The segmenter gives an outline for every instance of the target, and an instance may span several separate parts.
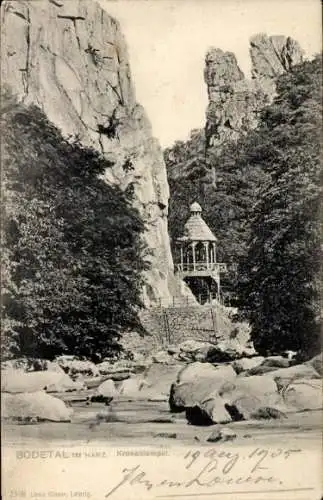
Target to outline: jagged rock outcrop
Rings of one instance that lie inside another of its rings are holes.
[[[83,144],[95,147],[114,164],[105,174],[106,181],[125,189],[130,183],[134,183],[134,204],[139,210],[147,227],[145,238],[150,254],[151,270],[146,273],[145,301],[150,304],[159,297],[166,299],[170,297],[169,286],[173,285],[172,263],[167,226],[167,214],[169,193],[165,166],[160,145],[152,136],[150,124],[142,107],[136,101],[129,65],[126,45],[118,22],[92,0],[61,0],[13,1],[5,0],[2,5],[2,35],[1,39],[2,63],[2,84],[8,84],[16,95],[27,103],[34,103],[41,107],[49,118],[67,136],[76,136]]]
[[[230,52],[225,52],[217,48],[212,48],[207,52],[204,76],[208,91],[209,103],[207,111],[207,119],[205,132],[208,146],[215,146],[219,148],[227,141],[236,140],[243,134],[257,125],[259,113],[265,106],[271,102],[275,94],[275,79],[284,72],[289,71],[291,67],[301,62],[303,57],[303,52],[298,43],[289,37],[281,36],[275,36],[269,37],[264,34],[257,34],[250,39],[250,54],[252,65],[252,79],[247,79],[239,67],[235,55]]]
[[[275,78],[286,71],[290,71],[293,66],[302,62],[303,58],[303,52],[297,41],[293,40],[291,37],[279,36],[273,36],[269,37],[265,34],[257,34],[250,38],[250,55],[252,63],[252,78]]]

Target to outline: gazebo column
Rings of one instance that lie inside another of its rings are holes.
[[[184,271],[184,259],[183,246],[181,243],[180,248],[180,257],[181,267],[181,271]]]
[[[213,250],[213,262],[216,263],[216,243],[214,243],[212,244]]]
[[[205,251],[206,259],[206,264],[208,270],[209,268],[209,242],[204,242]]]
[[[193,269],[195,272],[196,268],[196,256],[195,254],[196,242],[192,242],[192,251],[193,265]]]

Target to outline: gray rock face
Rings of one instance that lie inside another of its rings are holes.
[[[265,34],[257,34],[250,38],[250,53],[252,64],[252,74],[253,78],[257,78],[261,77],[266,78],[275,78],[279,75],[287,71],[290,71],[293,66],[302,62],[303,56],[303,52],[297,41],[293,40],[291,37],[279,36],[273,36],[269,37]]]
[[[228,140],[236,140],[243,134],[257,125],[259,113],[263,107],[271,102],[275,93],[275,79],[283,73],[290,70],[292,66],[301,62],[304,54],[298,43],[289,37],[281,36],[268,37],[264,34],[259,34],[252,37],[250,41],[250,54],[252,65],[252,79],[246,79],[244,74],[239,67],[235,55],[230,52],[224,52],[217,48],[210,48],[206,55],[204,76],[207,86],[209,101],[207,112],[207,120],[205,132],[208,145],[219,147]]]
[[[92,146],[103,153],[114,165],[105,172],[104,178],[109,183],[118,185],[125,190],[130,183],[134,183],[134,204],[139,210],[147,227],[144,238],[151,252],[151,269],[145,275],[146,285],[143,295],[147,304],[154,302],[158,297],[169,299],[169,280],[173,279],[173,267],[167,228],[167,213],[169,192],[165,166],[160,146],[152,136],[150,124],[142,107],[136,101],[129,65],[126,44],[117,21],[111,17],[96,3],[90,0],[39,0],[31,2],[20,0],[11,1],[7,0],[2,3],[2,38],[1,42],[2,60],[2,84],[8,84],[16,95],[26,103],[33,103],[41,107],[51,121],[60,128],[65,136],[76,136],[84,145]]]

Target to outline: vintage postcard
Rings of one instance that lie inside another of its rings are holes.
[[[7,500],[154,500],[158,499],[281,500],[322,500],[322,423],[321,264],[320,169],[322,103],[321,4],[316,0],[5,0],[1,1],[1,249],[1,363],[2,499]]]

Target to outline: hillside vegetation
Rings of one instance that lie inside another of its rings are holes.
[[[215,148],[206,148],[204,131],[193,131],[189,141],[176,143],[165,151],[165,155],[171,192],[169,227],[173,243],[188,216],[188,204],[197,199],[204,208],[203,217],[219,239],[218,260],[229,263],[229,271],[225,285],[227,291],[231,291],[232,303],[239,306],[241,315],[249,320],[255,345],[261,353],[280,351],[286,349],[299,350],[308,354],[318,349],[320,337],[319,282],[320,260],[320,142],[322,65],[320,56],[311,61],[302,63],[277,80],[277,95],[272,104],[264,109],[260,117],[258,128],[250,132],[235,143],[224,144],[220,154]]]
[[[117,356],[121,349],[119,341],[122,331],[138,325],[137,311],[140,304],[141,272],[145,266],[141,238],[143,224],[136,210],[130,204],[132,187],[125,193],[99,179],[99,175],[112,166],[95,151],[84,147],[76,141],[66,141],[58,129],[48,121],[45,115],[35,106],[27,107],[16,102],[9,91],[4,91],[1,104],[2,163],[2,186],[5,209],[3,213],[2,240],[4,267],[2,305],[4,354],[8,356],[27,355],[50,358],[62,353],[83,356],[98,360],[108,356]]]

